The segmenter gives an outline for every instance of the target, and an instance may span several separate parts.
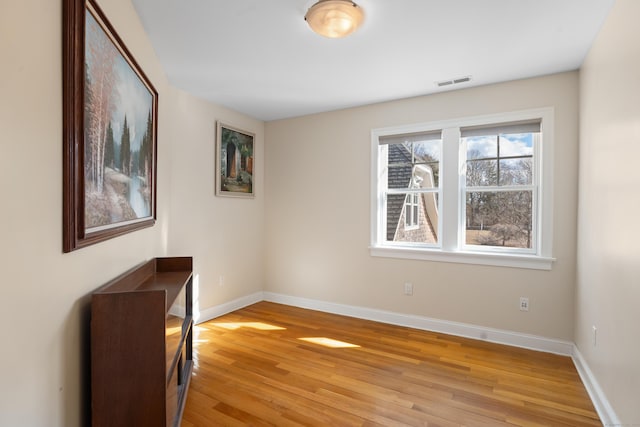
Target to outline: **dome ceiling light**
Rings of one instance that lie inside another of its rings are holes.
[[[344,37],[352,33],[360,26],[363,21],[364,16],[362,8],[352,1],[348,0],[320,0],[309,8],[304,18],[313,31],[323,36],[330,38],[339,38]]]

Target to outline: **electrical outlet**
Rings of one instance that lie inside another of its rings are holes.
[[[224,277],[225,276],[221,275],[219,277],[219,286],[224,286]]]
[[[595,348],[597,344],[597,328],[594,324],[592,327],[593,345]]]
[[[520,303],[519,307],[521,311],[529,311],[529,298],[527,297],[520,297]]]
[[[404,294],[409,296],[413,295],[413,287],[412,283],[408,282],[407,281],[404,285]]]

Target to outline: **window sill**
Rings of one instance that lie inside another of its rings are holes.
[[[500,253],[484,253],[465,251],[446,251],[438,249],[413,248],[401,247],[392,247],[370,246],[370,256],[392,258],[435,261],[453,263],[457,263],[506,267],[545,270],[551,270],[555,258],[532,255],[504,254]]]

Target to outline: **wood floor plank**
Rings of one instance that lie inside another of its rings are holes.
[[[266,302],[261,302],[194,327],[194,367],[182,427],[233,426],[334,426],[357,427],[392,426],[433,426],[445,427],[468,426],[597,426],[601,424],[570,358],[561,356],[413,329]]]

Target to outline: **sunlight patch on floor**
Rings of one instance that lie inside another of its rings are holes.
[[[332,348],[356,348],[361,346],[345,342],[324,337],[306,337],[304,338],[298,338],[301,340],[312,343]]]
[[[212,324],[226,329],[233,330],[245,327],[260,330],[285,330],[286,328],[276,326],[261,322],[233,322],[229,323],[215,322]]]

